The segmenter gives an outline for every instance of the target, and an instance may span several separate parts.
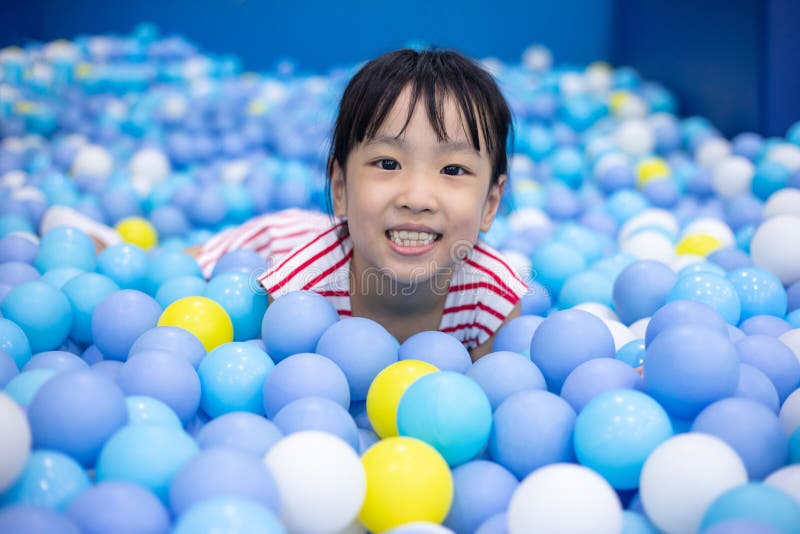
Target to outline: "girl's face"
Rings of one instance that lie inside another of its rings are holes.
[[[446,98],[444,115],[448,141],[440,142],[429,122],[423,99],[419,99],[408,125],[401,136],[410,101],[410,89],[406,88],[398,98],[375,137],[356,146],[350,153],[344,171],[335,163],[332,174],[332,187],[335,216],[347,217],[354,248],[353,265],[366,274],[387,274],[402,285],[424,282],[438,273],[447,274],[459,260],[463,259],[477,240],[479,230],[488,231],[496,213],[506,180],[504,175],[490,188],[492,162],[484,139],[480,138],[481,152],[476,151],[464,130],[456,104]]]

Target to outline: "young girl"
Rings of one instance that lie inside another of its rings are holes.
[[[401,342],[419,331],[438,330],[454,335],[470,350],[473,361],[490,352],[497,329],[520,313],[520,299],[528,288],[500,254],[479,239],[479,231],[488,231],[495,217],[507,180],[506,145],[512,118],[507,104],[493,78],[475,63],[454,52],[399,50],[371,60],[355,75],[344,91],[334,129],[328,168],[328,188],[334,217],[295,209],[264,215],[217,235],[195,252],[206,277],[225,252],[248,247],[266,258],[268,267],[258,278],[272,300],[294,290],[312,290],[328,298],[342,316],[368,317],[382,325]]]

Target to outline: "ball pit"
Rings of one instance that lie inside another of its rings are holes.
[[[585,530],[604,532],[797,530],[800,433],[800,218],[800,122],[779,139],[746,132],[726,140],[707,119],[678,117],[674,95],[626,67],[557,65],[545,47],[528,48],[519,64],[486,61],[501,82],[518,123],[507,198],[485,240],[504,253],[530,284],[518,316],[499,329],[492,352],[474,363],[456,338],[431,330],[398,341],[381,325],[364,317],[344,318],[320,294],[298,291],[270,301],[255,279],[269,264],[251,248],[231,251],[207,271],[185,250],[253,216],[285,208],[324,209],[326,122],[355,67],[308,74],[286,67],[263,73],[243,73],[237,59],[206,54],[185,39],[143,24],[127,35],[96,35],[0,50],[0,445],[0,532],[100,532],[120,530],[190,533],[216,528],[261,532],[507,532]],[[60,204],[117,229],[121,239],[100,246],[79,227],[57,226],[37,235],[46,209]],[[219,476],[220,470],[238,473],[235,482]]]

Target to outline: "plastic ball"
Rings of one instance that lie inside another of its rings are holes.
[[[147,220],[141,217],[128,217],[118,222],[114,228],[120,235],[123,241],[137,246],[144,250],[148,250],[154,247],[158,244],[158,235],[152,224]]]
[[[704,434],[688,433],[671,438],[657,447],[644,463],[640,481],[640,495],[645,511],[657,528],[668,531],[695,532],[699,529],[703,515],[710,504],[727,490],[747,482],[747,473],[741,459],[733,449],[718,438]]]
[[[198,368],[198,373],[202,387],[201,408],[212,417],[235,411],[247,411],[258,414],[263,414],[262,390],[264,382],[274,366],[268,355],[253,344],[240,342],[220,345],[204,357]]]
[[[675,273],[663,263],[645,260],[634,262],[623,270],[614,282],[613,293],[614,307],[622,322],[629,325],[640,318],[652,316],[665,302],[667,296],[677,280]]]
[[[43,384],[57,374],[56,370],[48,369],[35,369],[33,370],[21,372],[11,379],[5,387],[5,392],[20,406],[27,407]]]
[[[0,511],[0,532],[34,532],[38,534],[81,534],[81,531],[72,520],[65,516],[49,509],[31,505],[5,506]]]
[[[453,501],[444,524],[455,532],[474,532],[486,521],[495,515],[508,509],[509,503],[514,492],[518,485],[517,479],[506,469],[495,463],[482,460],[477,460],[462,465],[452,471],[454,488]]]
[[[800,191],[796,188],[786,188],[778,191],[769,196],[766,201],[763,208],[763,214],[765,218],[781,215],[793,215],[800,216]]]
[[[683,300],[692,300],[705,303],[714,308],[729,323],[734,325],[738,324],[741,313],[741,302],[734,286],[727,278],[708,273],[690,274],[680,277],[666,298],[670,301]]]
[[[262,272],[266,269],[266,263],[264,258],[252,249],[237,249],[225,253],[216,263],[212,272],[211,279],[224,273],[231,272],[236,272],[248,274],[252,274]]]
[[[529,290],[521,299],[521,311],[523,315],[544,315],[551,306],[551,299],[549,291],[543,285],[536,281],[528,281]]]
[[[163,251],[150,258],[148,265],[145,285],[145,289],[150,295],[155,294],[159,287],[169,279],[181,276],[189,276],[202,277],[202,272],[195,258],[184,252],[180,251]]]
[[[16,261],[0,262],[0,283],[6,284],[10,286],[15,286],[25,282],[33,281],[40,278],[40,272],[30,264]]]
[[[0,263],[11,262],[13,261],[26,263],[32,266],[38,251],[38,240],[32,237],[11,234],[0,239]]]
[[[518,391],[527,390],[546,390],[546,385],[544,376],[530,359],[517,353],[508,351],[497,351],[486,355],[474,363],[467,373],[485,392],[493,411],[507,398]]]
[[[752,262],[749,256],[743,251],[737,248],[728,247],[716,250],[707,256],[709,261],[719,266],[726,271],[730,271],[741,268],[752,266]]]
[[[704,514],[700,527],[705,532],[711,532],[716,525],[720,527],[733,521],[751,521],[759,526],[774,528],[776,532],[795,532],[800,530],[800,504],[784,491],[765,484],[750,483],[726,491],[715,499]]]
[[[63,351],[49,351],[40,353],[32,357],[20,371],[28,371],[36,369],[51,369],[58,373],[73,370],[88,369],[88,364],[78,356],[72,353]]]
[[[583,466],[562,463],[544,467],[532,473],[521,482],[511,499],[508,511],[508,524],[510,532],[572,532],[589,531],[597,533],[616,533],[622,530],[622,507],[618,497],[609,484],[597,473]]]
[[[366,403],[367,412],[371,425],[378,436],[386,438],[398,435],[397,418],[398,406],[404,394],[414,382],[426,375],[439,371],[436,367],[429,363],[417,360],[402,360],[388,366],[377,375],[370,386],[367,396]]]
[[[373,487],[368,482],[370,475],[365,459],[364,466],[353,448],[339,438],[322,432],[308,431],[293,434],[284,438],[272,447],[264,458],[264,463],[272,474],[277,485],[281,504],[281,519],[291,532],[337,532],[350,525],[359,513],[368,491],[373,491]],[[402,479],[402,473],[396,473],[396,477]]]
[[[618,389],[643,389],[642,379],[638,372],[628,364],[615,359],[605,358],[599,358],[584,362],[574,369],[566,379],[561,391],[561,397],[569,403],[578,414],[594,398],[608,391]]]
[[[144,291],[146,287],[146,278],[149,261],[147,254],[137,246],[129,244],[117,244],[106,248],[97,256],[97,272],[107,276],[117,283],[121,289],[132,289]]]
[[[533,269],[538,273],[537,281],[551,292],[558,293],[567,278],[586,269],[586,262],[583,256],[571,246],[557,241],[551,241],[540,246],[533,255],[531,259]]]
[[[484,522],[480,526],[475,532],[477,534],[506,534],[508,531],[508,527],[507,514],[504,512],[496,514]]]
[[[192,296],[180,299],[169,305],[161,314],[158,320],[157,326],[173,326],[183,328],[196,336],[202,343],[206,351],[210,351],[222,344],[231,342],[233,338],[233,325],[224,308],[219,304],[208,298],[199,296]]]
[[[205,280],[197,276],[177,276],[165,281],[157,290],[154,297],[161,307],[165,308],[176,301],[186,297],[199,296],[203,296],[208,284]]]
[[[90,487],[90,481],[86,473],[78,463],[71,457],[56,451],[48,450],[38,450],[31,453],[23,471],[14,484],[0,497],[0,503],[4,506],[15,504],[31,505],[58,511],[64,511],[76,497]]]
[[[95,245],[91,238],[81,231],[71,227],[61,226],[48,231],[41,239],[34,265],[40,272],[45,272],[58,267],[73,267],[87,271],[94,271],[96,264],[95,256],[96,252]]]
[[[155,208],[149,215],[149,221],[155,231],[155,234],[160,237],[162,241],[170,238],[185,236],[191,230],[189,222],[183,211],[174,206],[167,205]]]
[[[155,398],[147,396],[132,395],[125,397],[128,415],[128,424],[148,424],[168,426],[180,429],[182,428],[182,424],[173,410],[165,403]]]
[[[732,198],[743,194],[750,191],[755,172],[755,165],[745,157],[735,155],[722,158],[712,169],[713,189],[721,198]]]
[[[339,320],[337,311],[325,298],[311,291],[295,291],[277,298],[268,308],[263,318],[261,334],[268,354],[276,363],[291,355],[306,352],[314,352],[321,337],[330,326]]]
[[[359,442],[359,434],[354,420],[347,410],[337,403],[324,397],[303,397],[295,400],[283,406],[273,418],[275,424],[285,436],[298,432],[313,430],[329,433],[338,437],[348,443],[354,450],[358,450]]]
[[[38,352],[56,349],[66,340],[72,325],[72,313],[69,301],[65,295],[59,290],[42,281],[33,281],[21,284],[13,288],[3,300],[0,309],[4,317],[19,326],[30,343],[30,350]]]
[[[406,437],[391,437],[378,442],[365,452],[361,459],[366,477],[366,495],[358,517],[369,531],[381,532],[406,523],[421,521],[441,523],[447,515],[453,499],[453,480],[446,462],[434,448],[421,441]]]
[[[424,331],[411,336],[400,345],[397,354],[399,360],[417,360],[429,363],[443,371],[451,371],[461,373],[465,373],[469,370],[472,363],[469,353],[462,343],[453,336],[439,331]],[[389,362],[385,367],[395,362]]]
[[[785,188],[792,173],[782,164],[775,161],[763,160],[757,166],[751,184],[751,188],[754,195],[763,200],[765,200],[775,192]]]
[[[115,480],[136,483],[150,490],[164,503],[168,502],[169,494],[169,485],[181,467],[198,452],[198,447],[192,438],[182,430],[160,425],[127,425],[114,434],[104,445],[97,462],[96,475],[98,482]]]
[[[173,531],[176,534],[196,534],[202,532],[246,532],[254,534],[286,534],[286,530],[276,515],[268,508],[253,502],[249,499],[230,497],[217,497],[200,502],[185,512],[178,520]]]
[[[113,157],[106,148],[99,145],[88,144],[79,149],[72,163],[70,171],[73,176],[87,175],[99,178],[104,180],[108,178],[113,170],[114,164]]]
[[[196,336],[187,330],[176,326],[162,326],[148,330],[138,337],[131,347],[129,353],[129,357],[139,352],[155,350],[169,353],[184,359],[197,368],[202,360],[206,355],[205,347]]]
[[[104,482],[88,488],[73,501],[67,510],[67,514],[85,534],[100,534],[106,532],[116,532],[133,531],[145,534],[157,534],[168,530],[170,523],[169,514],[160,501],[151,493],[138,485],[125,482]]]
[[[564,281],[558,296],[558,306],[562,309],[569,308],[585,302],[595,302],[607,305],[612,305],[613,279],[604,273],[590,270],[572,275]]]
[[[0,389],[3,389],[9,381],[19,374],[20,371],[12,357],[1,351],[0,352]]]
[[[4,492],[15,483],[24,470],[30,456],[32,439],[30,426],[23,409],[18,405],[7,394],[0,392],[0,460],[0,493]]]
[[[764,484],[780,489],[788,494],[793,496],[796,502],[800,505],[800,487],[797,483],[800,479],[800,465],[796,463],[780,469],[774,472],[764,480]]]
[[[24,331],[14,322],[5,318],[0,318],[0,349],[14,360],[18,369],[21,369],[31,357],[31,348],[27,337]]]
[[[137,290],[121,290],[111,294],[101,301],[94,309],[91,328],[94,342],[107,359],[123,361],[128,357],[129,350],[137,338],[146,331],[156,326],[157,321],[162,312],[161,308],[153,298]]]
[[[800,386],[800,363],[790,349],[783,343],[774,337],[762,335],[751,335],[737,342],[735,346],[742,363],[751,365],[765,373],[775,387],[780,402],[783,403],[788,396]]]
[[[740,374],[738,386],[734,396],[750,399],[761,403],[773,412],[777,414],[780,408],[779,397],[774,385],[767,375],[759,369],[743,362],[740,366]]]
[[[203,295],[217,302],[225,308],[234,326],[234,341],[243,341],[259,337],[262,320],[267,307],[267,295],[261,291],[252,288],[253,281],[247,274],[243,273],[230,272],[217,275],[213,277],[203,291]]]
[[[750,243],[750,253],[755,265],[774,274],[786,287],[800,280],[800,235],[795,230],[800,222],[800,216],[790,215],[779,215],[766,220],[757,228]]]
[[[270,421],[261,416],[248,412],[232,412],[213,419],[206,424],[196,435],[196,440],[201,449],[206,449],[219,446],[233,448],[260,458],[264,456],[269,449],[283,437],[281,431]]]
[[[72,324],[69,337],[81,343],[88,343],[93,342],[91,326],[93,313],[97,305],[109,295],[120,290],[119,286],[108,277],[95,273],[84,273],[73,278],[62,286],[63,292],[70,301],[72,312]]]
[[[732,283],[740,299],[742,312],[740,319],[744,320],[757,315],[773,315],[781,318],[786,312],[787,306],[787,293],[779,279],[768,271],[754,267],[745,267],[728,272],[727,278]]]
[[[263,386],[263,399],[264,412],[269,418],[273,418],[283,407],[295,400],[305,397],[317,396],[327,398],[339,404],[346,410],[350,405],[350,389],[345,376],[341,369],[331,360],[315,353],[300,353],[289,357],[277,364],[268,374]]]
[[[702,325],[714,330],[725,336],[729,335],[727,325],[721,315],[713,308],[707,304],[691,300],[678,300],[670,302],[659,308],[648,323],[646,329],[645,340],[647,347],[663,330],[683,325]]]

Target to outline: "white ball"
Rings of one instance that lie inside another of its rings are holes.
[[[109,151],[105,148],[99,145],[88,144],[84,146],[79,150],[72,163],[71,172],[72,176],[81,175],[85,175],[100,179],[107,179],[113,171],[114,164],[113,159]]]
[[[165,154],[160,149],[152,147],[147,147],[139,150],[133,155],[129,162],[129,171],[132,176],[141,175],[151,178],[157,182],[162,180],[170,174],[171,170],[171,166],[169,161]]]
[[[791,215],[800,216],[800,190],[793,188],[786,188],[775,192],[768,198],[764,206],[763,217],[767,218],[779,215]]]
[[[551,52],[547,47],[540,45],[535,45],[528,48],[524,51],[522,61],[524,66],[530,70],[539,71],[546,71],[550,69],[553,62],[553,58]]]
[[[669,233],[670,235],[677,236],[679,231],[679,223],[675,216],[670,212],[666,210],[656,208],[652,208],[643,211],[625,222],[618,232],[618,240],[623,240],[639,230],[646,227],[657,227]]]
[[[800,279],[800,231],[800,216],[792,215],[779,215],[766,220],[757,228],[751,240],[750,247],[750,255],[755,265],[771,272],[777,276],[786,287]]]
[[[750,191],[752,181],[755,171],[755,167],[751,161],[741,156],[728,156],[721,159],[712,169],[712,186],[717,195],[723,198],[731,198],[745,194]]]
[[[659,231],[642,230],[622,240],[620,244],[620,251],[629,254],[638,259],[643,260],[654,260],[669,265],[676,255],[674,250],[675,246],[673,242],[669,238]]]
[[[511,176],[518,177],[522,175],[530,175],[534,173],[536,165],[530,157],[524,154],[514,154],[509,158],[508,165]]]
[[[644,462],[640,479],[640,497],[647,515],[659,530],[680,533],[694,533],[698,531],[702,518],[710,504],[719,496],[729,489],[746,483],[748,479],[745,467],[741,459],[733,449],[722,440],[710,435],[690,432],[673,437],[658,446]]]
[[[46,44],[43,50],[43,54],[46,60],[52,63],[60,61],[72,62],[79,61],[81,53],[77,46],[70,41],[59,39]]]
[[[772,486],[782,490],[793,497],[800,506],[800,464],[793,464],[777,470],[771,474],[764,480],[764,484]]]
[[[678,272],[685,267],[698,263],[701,263],[705,261],[705,258],[697,255],[691,254],[680,254],[673,259],[670,263],[669,266],[674,272]]]
[[[629,328],[619,321],[606,319],[604,321],[610,332],[614,341],[615,349],[618,350],[627,343],[635,340],[638,337],[632,333]]]
[[[778,339],[788,346],[792,350],[800,362],[800,328],[796,328],[783,333]]]
[[[680,240],[689,235],[700,234],[710,235],[718,240],[723,247],[730,247],[734,246],[736,242],[734,233],[726,223],[718,219],[707,217],[697,219],[686,226],[682,231],[680,235]]]
[[[613,75],[609,66],[602,63],[595,63],[588,66],[584,75],[585,82],[588,90],[597,95],[607,95],[610,91],[613,84]]]
[[[0,177],[0,184],[5,188],[12,190],[17,190],[23,187],[27,180],[27,175],[24,171],[18,170],[11,170]]]
[[[791,436],[800,426],[800,389],[797,389],[784,400],[779,413],[779,419],[783,427],[786,432],[787,436]]]
[[[601,177],[609,169],[613,167],[618,166],[630,168],[631,166],[631,158],[624,153],[615,151],[604,154],[597,159],[593,170],[595,177]]]
[[[252,170],[252,166],[251,162],[245,159],[237,159],[223,164],[220,173],[221,178],[223,182],[238,184],[244,182],[251,172]]]
[[[162,115],[168,120],[175,122],[182,120],[186,115],[189,109],[189,102],[185,96],[177,92],[166,97],[162,103],[161,108]]]
[[[0,494],[11,487],[22,472],[26,464],[31,451],[32,439],[30,427],[24,410],[9,396],[3,392],[0,392]]]
[[[616,145],[611,137],[604,135],[598,135],[587,142],[585,150],[586,156],[589,160],[597,160],[598,163],[602,158],[601,154],[605,154],[612,155],[616,149]],[[625,155],[618,154],[624,158],[625,164],[629,166],[628,159]]]
[[[552,222],[548,215],[543,211],[536,208],[527,207],[518,209],[511,213],[507,219],[508,224],[510,229],[515,232],[519,232],[534,228],[549,230],[552,226]]]
[[[519,534],[535,532],[554,533],[589,532],[596,534],[610,533],[617,534],[622,530],[622,508],[618,497],[607,481],[594,471],[581,465],[558,463],[540,468],[530,474],[521,482],[512,495],[508,510],[508,530],[510,534]]]
[[[718,137],[712,137],[701,143],[695,154],[695,160],[700,167],[707,168],[713,168],[718,163],[731,154],[731,145],[726,139]]]
[[[601,303],[595,302],[584,302],[573,307],[573,309],[578,309],[594,315],[602,320],[618,321],[619,319],[615,312],[609,307]]]
[[[366,478],[361,461],[350,445],[334,435],[317,431],[305,431],[292,434],[282,439],[271,448],[264,457],[264,462],[276,481],[281,499],[281,518],[290,532],[299,533],[337,532],[350,526],[359,512],[366,494]]]
[[[408,534],[454,534],[454,531],[448,528],[438,524],[426,522],[413,522],[411,523],[407,523],[385,532],[385,534],[405,533]]]
[[[587,87],[584,78],[581,74],[573,72],[564,72],[559,79],[559,87],[560,93],[564,96],[572,96],[581,94],[586,92]]]
[[[616,115],[622,118],[628,119],[639,118],[645,118],[649,110],[649,107],[646,101],[641,97],[634,94],[629,94],[624,100],[616,112]]]
[[[0,63],[5,62],[23,62],[26,56],[24,50],[16,46],[11,46],[0,49]]]
[[[619,147],[626,153],[632,156],[643,156],[652,152],[655,146],[655,136],[652,128],[649,123],[641,119],[628,119],[621,123],[615,133],[615,139]]]
[[[636,339],[644,339],[647,327],[652,317],[646,317],[636,321],[629,326],[629,330],[634,334]]]
[[[800,147],[797,146],[791,143],[786,142],[784,143],[780,143],[770,148],[765,158],[766,160],[778,163],[782,165],[792,173],[794,173],[800,170]]]

